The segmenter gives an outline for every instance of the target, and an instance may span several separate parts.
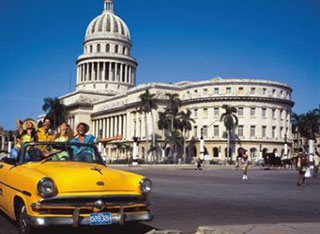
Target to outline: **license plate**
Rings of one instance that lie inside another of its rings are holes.
[[[112,224],[112,217],[111,213],[91,213],[90,216],[90,225],[96,226],[101,225],[108,225]]]

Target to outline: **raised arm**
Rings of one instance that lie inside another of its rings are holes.
[[[116,135],[118,136],[107,138],[103,138],[99,139],[99,142],[103,143],[107,143],[115,140],[122,140],[123,138],[123,136],[121,135]]]
[[[23,124],[21,120],[20,121],[20,117],[19,119],[18,117],[16,121],[17,129],[20,135],[23,131],[23,129],[22,124]]]

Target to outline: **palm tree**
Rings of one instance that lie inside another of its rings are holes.
[[[178,94],[174,94],[166,93],[166,95],[168,98],[168,105],[166,109],[167,114],[170,116],[171,122],[171,129],[175,129],[175,119],[179,111],[179,107],[181,106],[181,101]]]
[[[227,131],[227,159],[230,160],[231,160],[230,155],[230,134],[233,129],[238,125],[238,118],[235,113],[237,113],[237,109],[234,107],[227,105],[225,105],[221,106],[225,109],[225,113],[222,114],[220,118],[221,123],[223,121]]]
[[[172,152],[174,152],[177,145],[178,146],[182,146],[183,144],[183,138],[180,133],[180,132],[174,129],[170,129],[167,135],[166,136],[165,145],[169,144]],[[173,160],[175,164],[176,162],[176,158],[174,153],[173,155]]]
[[[170,128],[171,124],[170,125],[171,121],[170,118],[168,116],[167,112],[159,112],[158,128],[163,131],[163,135],[165,139],[166,138],[167,132]],[[166,157],[165,156],[165,148],[166,146],[165,141],[163,145],[161,148],[162,154],[162,158]]]
[[[145,114],[146,124],[145,123],[146,129],[145,128],[146,134],[146,138],[148,150],[149,152],[149,140],[147,124],[147,114],[150,113],[152,121],[152,135],[153,133],[152,142],[152,147],[154,147],[156,145],[155,140],[155,134],[154,123],[153,110],[157,110],[158,108],[158,106],[156,102],[155,94],[150,94],[149,89],[147,89],[144,93],[139,96],[140,100],[141,100],[137,107],[139,112],[143,112]]]
[[[53,122],[53,123],[52,127],[55,131],[59,125],[64,122],[65,122],[68,114],[66,106],[57,98],[52,98],[48,97],[44,99],[44,103],[42,107],[42,109],[45,113],[46,111],[46,116],[50,118]]]
[[[184,160],[186,160],[186,146],[185,148],[186,142],[187,132],[191,130],[192,128],[192,124],[190,123],[195,123],[195,121],[192,117],[191,119],[191,111],[189,110],[187,110],[187,112],[182,111],[178,113],[178,115],[180,122],[180,129],[182,133],[183,137],[183,144]]]

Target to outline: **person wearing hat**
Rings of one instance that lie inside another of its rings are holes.
[[[51,126],[51,122],[50,118],[46,117],[45,117],[43,121],[43,127],[39,128],[37,132],[37,137],[39,142],[50,142],[54,140],[54,135],[49,132],[49,130]]]
[[[74,138],[69,142],[74,143],[93,144],[97,144],[100,142],[105,144],[108,142],[115,140],[121,140],[123,136],[117,136],[109,138],[99,139],[94,136],[91,134],[86,135],[89,130],[89,125],[83,122],[82,122],[77,125],[76,130],[76,134]],[[80,155],[76,157],[76,160],[83,161],[91,161],[92,149],[93,148],[87,147],[75,147],[74,150],[74,155]]]
[[[30,142],[34,142],[38,140],[37,137],[37,126],[34,120],[30,118],[25,119],[23,122],[18,118],[16,122],[19,134],[23,143]]]

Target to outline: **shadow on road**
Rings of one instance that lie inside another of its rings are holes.
[[[34,230],[33,234],[58,234],[56,233],[63,234],[86,234],[90,233],[99,234],[138,234],[144,234],[156,228],[153,227],[142,223],[138,223],[140,224],[120,226],[116,225],[105,226],[95,227],[83,227],[75,228],[62,226],[58,227],[54,227],[42,229],[38,229]],[[15,222],[13,221],[6,215],[0,210],[0,234],[18,234],[18,230],[17,230]]]

